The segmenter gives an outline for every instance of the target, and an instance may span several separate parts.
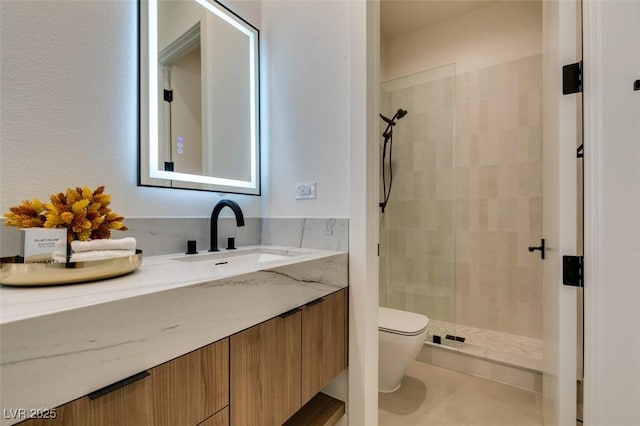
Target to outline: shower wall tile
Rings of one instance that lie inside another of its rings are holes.
[[[468,87],[468,94],[457,93],[456,128],[456,168],[455,172],[456,214],[455,222],[457,250],[457,321],[462,324],[531,337],[541,338],[542,309],[541,300],[542,277],[539,257],[528,253],[527,247],[539,242],[542,230],[542,161],[541,100],[542,66],[541,55],[534,56],[457,76],[457,88]]]
[[[394,129],[394,190],[381,223],[380,301],[388,306],[423,313],[434,319],[444,319],[466,325],[537,338],[541,336],[542,311],[541,302],[542,282],[541,261],[526,250],[528,246],[539,242],[542,229],[542,159],[541,100],[542,64],[541,55],[531,57],[393,92],[382,100],[390,112],[402,107],[410,112]]]
[[[381,222],[381,242],[385,240],[380,255],[380,275],[381,301],[386,300],[387,306],[418,312],[455,321],[455,264],[454,257],[455,249],[454,232],[455,228],[454,189],[455,167],[455,79],[451,77],[391,93],[383,102],[391,111],[401,108],[411,111],[394,129],[394,171],[393,192]]]
[[[393,292],[382,292],[404,308],[422,311],[435,318],[457,309],[457,322],[526,336],[541,337],[541,265],[539,259],[526,251],[526,247],[539,241],[542,228],[541,80],[541,56],[535,56],[457,76],[454,88],[443,81],[422,86],[415,91],[405,90],[390,101],[394,107],[414,108],[406,139],[407,147],[399,143],[396,170],[401,170],[389,210],[389,220],[382,229],[393,257],[389,275],[393,280]],[[456,293],[454,302],[445,297],[447,282],[455,278]],[[447,257],[455,252],[455,265],[447,269]],[[451,112],[452,101],[455,88],[455,112]],[[455,118],[455,135],[451,134],[452,118]],[[399,293],[402,285],[407,285],[403,296]],[[386,262],[383,250],[381,262]]]

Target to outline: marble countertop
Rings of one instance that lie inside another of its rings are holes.
[[[297,254],[239,268],[213,268],[211,262],[183,262],[175,260],[180,254],[145,257],[139,270],[131,274],[94,283],[32,288],[0,287],[0,406],[3,410],[51,408],[216,341],[347,286],[348,280],[347,252],[310,249],[293,249]],[[0,425],[9,425],[21,420],[1,418]],[[278,250],[289,250],[281,247],[269,247]]]

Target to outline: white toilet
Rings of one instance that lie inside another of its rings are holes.
[[[425,341],[427,336],[429,320],[426,316],[420,314],[392,309],[384,307],[379,307],[378,317],[379,327],[379,392],[387,393],[396,391],[401,386],[401,382],[409,363],[415,358]]]

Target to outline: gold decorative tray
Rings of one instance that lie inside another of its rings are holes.
[[[20,263],[21,259],[19,256],[0,258],[0,284],[12,286],[40,286],[68,284],[94,281],[124,275],[135,271],[140,265],[142,261],[142,250],[137,250],[135,255],[110,259],[80,262],[58,263]]]

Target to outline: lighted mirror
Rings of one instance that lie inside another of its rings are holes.
[[[140,110],[139,185],[238,193],[260,195],[259,144],[259,33],[256,28],[217,2],[206,0],[142,0],[140,4]]]

